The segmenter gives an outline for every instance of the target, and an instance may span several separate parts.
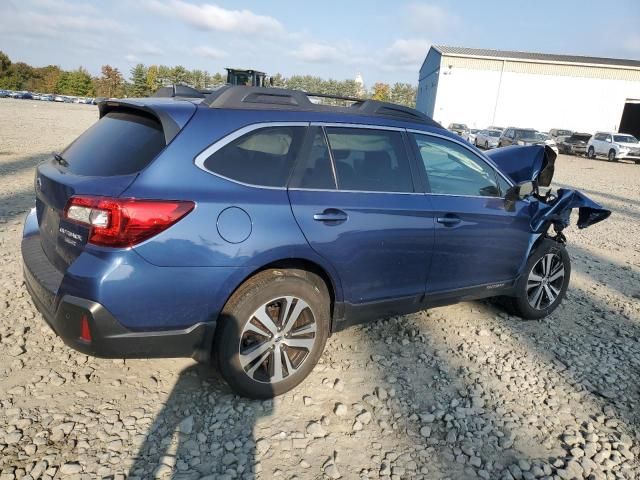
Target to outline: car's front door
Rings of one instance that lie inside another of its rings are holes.
[[[425,201],[431,209],[435,222],[435,247],[426,289],[428,294],[459,290],[473,287],[496,288],[506,286],[516,277],[525,257],[530,237],[530,219],[526,202],[518,202],[514,211],[506,211],[503,194],[510,185],[490,164],[471,148],[451,139],[433,135],[413,133],[410,137],[412,139],[427,181],[427,192]]]
[[[423,195],[414,185],[410,159],[407,153],[405,133],[399,129],[381,129],[314,125],[309,133],[303,153],[289,185],[289,196],[294,216],[312,248],[334,266],[340,277],[346,302],[355,306],[390,300],[423,296],[434,241],[434,227],[432,215],[425,206]]]

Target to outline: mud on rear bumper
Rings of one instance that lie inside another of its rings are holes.
[[[155,331],[132,331],[126,328],[100,303],[70,295],[63,295],[59,298],[58,291],[63,275],[52,266],[41,249],[39,236],[23,238],[22,243],[23,268],[25,284],[35,305],[47,323],[60,338],[69,346],[85,354],[105,358],[153,358],[192,357],[204,361],[209,359],[215,326],[215,322],[199,323],[186,329]],[[81,328],[83,316],[87,320],[91,336],[90,342],[81,337]]]

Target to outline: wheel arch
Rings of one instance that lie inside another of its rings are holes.
[[[343,295],[341,283],[337,275],[330,271],[330,267],[324,266],[320,262],[301,257],[291,257],[272,260],[258,267],[251,268],[241,277],[236,280],[232,289],[229,290],[223,304],[226,304],[229,300],[242,285],[257,274],[264,271],[272,269],[294,269],[301,270],[313,273],[319,277],[324,283],[327,289],[330,300],[331,325],[330,332],[332,332],[336,319],[342,316]]]

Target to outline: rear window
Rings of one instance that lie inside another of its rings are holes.
[[[159,121],[152,117],[137,113],[113,111],[107,114],[85,132],[60,154],[68,164],[68,169],[74,174],[86,176],[111,176],[132,174],[141,170],[149,164],[165,146],[165,139],[162,127]]]

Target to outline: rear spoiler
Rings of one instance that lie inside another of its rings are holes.
[[[99,118],[114,110],[133,110],[154,117],[161,123],[165,137],[166,144],[169,144],[188,122],[196,111],[196,106],[192,103],[188,101],[181,102],[167,99],[153,98],[143,98],[139,99],[110,99],[98,102]]]

